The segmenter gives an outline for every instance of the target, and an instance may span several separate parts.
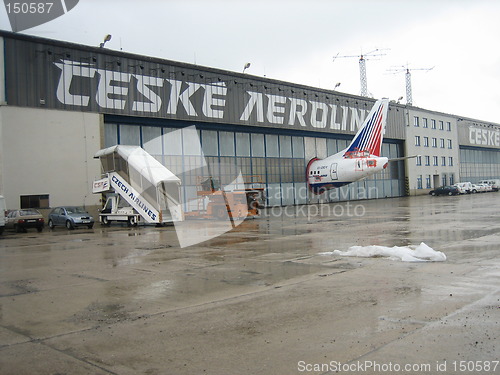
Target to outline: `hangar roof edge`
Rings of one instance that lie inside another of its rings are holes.
[[[206,71],[248,79],[252,79],[273,84],[281,84],[314,91],[355,99],[376,102],[375,98],[364,97],[347,93],[310,86],[302,84],[259,76],[252,75],[247,73],[242,73],[183,62],[157,57],[137,54],[135,53],[90,46],[73,42],[62,41],[58,40],[0,30],[0,37],[22,40],[37,43],[49,44],[57,47],[78,49],[95,53],[106,54],[119,57],[130,58],[150,62],[167,64],[175,66]],[[396,106],[403,107],[405,106],[391,101],[391,106]]]

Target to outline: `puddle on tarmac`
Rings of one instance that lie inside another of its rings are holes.
[[[268,287],[287,280],[331,269],[320,265],[298,263],[291,261],[285,262],[247,262],[243,265],[239,264],[229,264],[222,263],[208,267],[186,270],[184,274],[170,275],[169,280],[160,280],[139,288],[135,291],[135,299],[146,300],[168,301],[173,303],[197,298],[214,293],[229,293],[242,287]]]
[[[120,304],[110,304],[94,302],[81,311],[74,314],[71,318],[67,319],[67,321],[80,323],[85,322],[93,322],[104,323],[109,324],[114,323],[128,319],[131,316],[124,310],[124,306]]]
[[[245,243],[247,242],[259,240],[259,237],[255,236],[234,237],[230,235],[222,235],[222,236],[214,238],[214,239],[204,242],[203,245],[205,245],[209,247],[224,247],[241,243]]]

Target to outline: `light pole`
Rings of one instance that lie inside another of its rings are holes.
[[[111,40],[112,36],[111,34],[107,34],[105,37],[103,42],[101,43],[100,44],[100,48],[104,48],[105,43]]]

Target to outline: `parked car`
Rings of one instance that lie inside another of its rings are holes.
[[[459,190],[460,194],[468,194],[472,192],[472,183],[470,182],[460,182],[455,184],[452,186],[456,186]]]
[[[9,212],[6,218],[5,223],[5,228],[15,229],[18,232],[26,232],[28,228],[36,228],[39,233],[43,230],[45,224],[44,219],[40,212],[34,209],[21,209],[19,210],[13,210]]]
[[[443,186],[436,188],[436,189],[429,192],[429,194],[434,196],[441,195],[456,195],[460,193],[458,188],[455,186]]]
[[[479,188],[481,193],[482,192],[489,192],[493,191],[492,187],[488,184],[482,183],[478,183],[477,185]]]
[[[73,229],[79,226],[86,226],[90,229],[93,228],[94,223],[94,219],[84,208],[75,206],[63,206],[54,208],[50,213],[48,217],[48,225],[51,230],[57,225],[64,226],[68,229]]]
[[[489,180],[482,180],[478,182],[481,184],[487,184],[492,187],[492,191],[499,191],[500,187],[500,180],[498,179],[491,179]]]

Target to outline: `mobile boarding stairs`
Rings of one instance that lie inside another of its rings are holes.
[[[160,225],[176,221],[184,221],[184,216],[180,200],[181,195],[180,188],[181,182],[179,178],[139,146],[117,145],[98,151],[94,157],[100,159],[103,177],[93,182],[93,194],[107,194],[106,203],[99,216],[101,224],[108,225],[112,221],[123,221],[135,226],[142,219],[145,223]]]

